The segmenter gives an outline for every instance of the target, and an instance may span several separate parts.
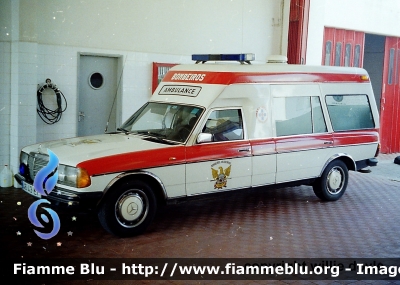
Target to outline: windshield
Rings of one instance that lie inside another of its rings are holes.
[[[178,142],[185,142],[191,132],[203,110],[202,108],[191,106],[151,102],[146,104],[128,119],[119,129],[121,131],[146,135],[149,136],[154,137],[160,140],[166,140]]]

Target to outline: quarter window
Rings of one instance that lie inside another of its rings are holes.
[[[211,113],[204,127],[203,133],[209,133],[213,135],[213,141],[221,141],[240,140],[244,138],[243,125],[241,110],[237,109],[231,109],[227,110],[216,110]]]
[[[338,95],[326,95],[326,102],[330,118],[331,118],[332,126],[334,131],[341,131],[374,128],[374,122],[369,101],[367,95],[351,95],[342,94]]]

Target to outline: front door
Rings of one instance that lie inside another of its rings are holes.
[[[78,136],[93,135],[105,133],[106,127],[108,132],[116,130],[116,110],[117,78],[117,58],[111,57],[84,55],[80,55],[78,82],[79,86],[78,118]]]
[[[211,134],[213,141],[193,145],[187,148],[186,156],[187,160],[186,173],[186,192],[188,196],[248,187],[251,187],[251,147],[249,141],[246,139],[241,108],[212,110],[205,124],[201,128],[201,132]]]

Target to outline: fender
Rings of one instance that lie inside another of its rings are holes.
[[[108,183],[103,192],[102,198],[98,201],[97,205],[99,205],[109,190],[116,182],[125,177],[139,175],[149,176],[157,182],[161,188],[163,193],[163,197],[166,201],[168,198],[168,196],[164,185],[159,177],[152,173],[147,171],[140,171],[136,172],[122,173],[115,177]]]
[[[324,165],[321,171],[319,176],[322,176],[322,174],[327,166],[328,166],[328,164],[334,160],[342,158],[345,158],[344,161],[346,165],[347,165],[349,170],[351,170],[355,171],[357,168],[356,169],[356,164],[353,158],[349,154],[345,153],[339,153],[330,157]]]

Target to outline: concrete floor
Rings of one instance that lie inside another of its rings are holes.
[[[381,155],[379,165],[369,173],[350,172],[349,184],[345,194],[338,202],[322,202],[314,194],[311,187],[304,186],[271,190],[262,188],[237,191],[210,200],[194,201],[162,208],[145,234],[135,237],[122,239],[114,237],[103,230],[93,213],[56,209],[61,221],[61,230],[53,239],[43,240],[37,237],[27,217],[27,210],[34,199],[20,189],[10,188],[0,188],[0,223],[1,227],[0,252],[3,258],[116,258],[315,258],[400,258],[400,165],[393,164],[394,155]],[[86,280],[85,281],[51,282],[45,284],[165,284],[256,284],[308,284],[298,281],[200,281],[108,281]],[[365,284],[365,281],[322,281],[325,284]],[[315,284],[321,284],[321,281],[311,281]]]

